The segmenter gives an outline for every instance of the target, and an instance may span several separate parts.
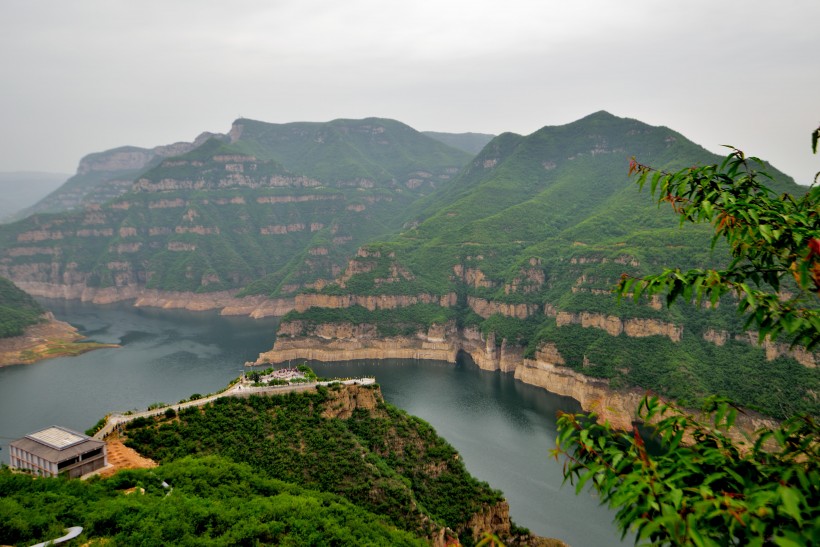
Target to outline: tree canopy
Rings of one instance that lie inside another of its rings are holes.
[[[728,400],[715,397],[707,401],[700,417],[648,395],[636,413],[639,420],[653,425],[658,446],[650,448],[637,427],[628,432],[614,430],[609,423],[597,424],[597,414],[559,416],[556,457],[565,456],[564,479],[575,483],[577,493],[590,484],[601,494],[602,502],[617,509],[616,521],[625,536],[630,530],[636,533],[636,543],[659,545],[763,545],[796,546],[820,543],[820,426],[815,415],[794,415],[775,428],[739,433],[733,428],[739,409]],[[763,163],[733,148],[723,163],[666,173],[632,160],[629,173],[636,173],[641,189],[648,183],[658,204],[669,203],[682,224],[708,222],[714,226],[712,245],[724,238],[731,251],[731,261],[725,269],[666,269],[659,274],[642,278],[623,276],[617,288],[619,296],[665,294],[668,305],[678,298],[716,304],[722,297],[733,296],[739,312],[747,314],[746,329],[756,329],[760,340],[785,335],[793,345],[813,349],[820,341],[820,187],[811,187],[803,196],[777,195],[763,183],[767,175],[752,166]],[[815,153],[820,129],[811,134]]]

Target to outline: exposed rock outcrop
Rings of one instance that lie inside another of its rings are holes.
[[[571,397],[579,402],[585,411],[595,411],[601,421],[609,421],[615,428],[630,429],[640,402],[646,393],[639,389],[613,389],[607,380],[588,376],[565,366],[565,360],[556,347],[548,343],[541,346],[532,359],[524,358],[523,348],[508,345],[504,340],[498,345],[493,335],[485,337],[475,328],[457,329],[454,323],[430,327],[426,332],[417,332],[414,336],[392,337],[380,337],[376,325],[331,324],[307,325],[299,320],[281,324],[277,339],[273,349],[260,355],[255,364],[279,363],[301,359],[328,361],[399,358],[441,360],[455,363],[459,352],[466,352],[481,369],[512,373],[516,379],[559,395]],[[774,421],[750,412],[737,418],[741,430],[752,431],[764,426],[774,427]]]
[[[351,417],[355,409],[362,409],[367,411],[372,415],[377,414],[379,402],[383,400],[380,391],[376,388],[367,387],[355,385],[348,385],[341,389],[328,391],[328,399],[324,404],[324,409],[321,415],[325,418],[332,418],[347,419]]]
[[[540,312],[541,306],[537,304],[516,304],[494,301],[468,296],[467,301],[470,308],[476,313],[482,317],[486,318],[496,313],[499,313],[505,316],[521,319],[525,319],[530,316]]]
[[[300,322],[282,323],[274,348],[270,351],[260,354],[255,364],[281,363],[296,359],[307,359],[323,361],[398,358],[440,360],[455,362],[458,349],[452,342],[455,337],[455,327],[452,323],[443,327],[434,325],[426,332],[420,332],[412,337],[379,337],[376,325],[354,325],[349,323],[323,324],[307,330],[305,325]]]
[[[262,296],[235,297],[237,291],[224,291],[205,293],[157,291],[136,285],[99,288],[89,287],[81,283],[61,285],[41,282],[26,282],[16,281],[18,286],[32,295],[49,298],[76,299],[97,304],[105,304],[133,300],[136,307],[155,307],[167,309],[183,309],[194,311],[221,310],[221,315],[247,315],[253,318],[260,318],[274,316],[282,316],[294,308],[296,302],[291,298],[270,299]]]
[[[392,309],[409,306],[416,304],[428,304],[433,303],[445,307],[455,306],[457,299],[456,293],[449,293],[442,296],[429,294],[409,295],[356,295],[352,294],[338,295],[331,295],[308,293],[295,296],[295,311],[303,312],[312,307],[337,308],[345,308],[356,305],[361,306],[371,311],[379,309]]]
[[[664,336],[675,342],[680,342],[683,331],[682,327],[669,323],[647,318],[638,318],[622,319],[616,316],[606,316],[602,314],[587,312],[573,313],[562,311],[556,313],[556,323],[559,327],[570,324],[579,324],[585,328],[595,328],[603,330],[613,337],[623,333],[630,337]]]

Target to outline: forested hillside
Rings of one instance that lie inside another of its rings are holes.
[[[219,399],[203,407],[190,407],[178,413],[172,410],[153,418],[139,418],[125,426],[126,443],[161,463],[157,468],[119,471],[110,478],[78,481],[27,476],[0,470],[0,544],[23,544],[63,535],[63,528],[82,526],[81,540],[108,540],[120,544],[216,545],[265,544],[288,545],[324,544],[403,545],[475,544],[488,532],[512,545],[564,545],[559,541],[536,537],[512,524],[502,494],[470,476],[456,451],[425,422],[385,403],[377,385],[349,386],[332,385],[307,392]]]
[[[34,216],[0,228],[0,271],[16,281],[96,288],[143,287],[162,290],[207,292],[244,289],[244,294],[283,295],[336,276],[361,243],[400,229],[409,205],[453,177],[470,158],[469,154],[444,145],[396,121],[375,119],[277,125],[242,119],[235,122],[228,138],[213,137],[185,154],[146,163],[148,170],[135,175],[129,191],[102,204],[91,204],[81,212]]]
[[[479,513],[497,515],[500,528],[495,533],[510,535],[507,510],[500,493],[469,475],[455,450],[426,423],[384,403],[377,386],[342,386],[336,385],[313,392],[274,397],[224,398],[202,408],[192,408],[158,420],[138,419],[127,427],[127,445],[164,464],[190,456],[216,455],[248,464],[258,476],[286,481],[311,489],[340,495],[367,511],[380,515],[391,524],[420,536],[433,537],[443,526],[454,530],[467,545],[474,541],[473,516]]]
[[[17,287],[8,279],[0,277],[0,338],[22,335],[26,327],[40,321],[42,315],[45,311],[32,297]]]
[[[459,328],[477,328],[498,346],[523,348],[523,357],[533,358],[544,348],[558,356],[553,361],[589,376],[608,379],[613,387],[634,386],[653,389],[691,405],[705,395],[719,393],[775,416],[785,416],[799,410],[818,413],[820,406],[816,394],[820,384],[815,356],[806,352],[790,353],[787,344],[770,344],[762,350],[729,306],[702,310],[683,302],[667,309],[659,299],[618,301],[611,291],[622,275],[641,276],[673,263],[683,269],[717,264],[725,249],[709,253],[710,227],[700,225],[681,230],[678,221],[639,194],[627,173],[630,156],[663,171],[714,162],[719,159],[672,130],[599,112],[566,126],[544,128],[527,137],[506,133],[491,141],[452,183],[415,203],[411,211],[414,219],[399,237],[364,246],[336,281],[314,291],[316,306],[321,306],[324,294],[329,305],[291,312],[282,323],[306,325],[301,334],[310,337],[312,326],[323,322],[374,323],[382,333],[425,331],[432,323],[455,322]],[[770,166],[763,166],[774,178],[772,185],[777,191],[806,192],[789,178]],[[352,295],[366,295],[382,309],[358,310],[337,305]],[[449,302],[448,309],[435,310],[437,302]]]
[[[185,458],[150,470],[125,470],[108,480],[72,481],[15,474],[6,468],[0,470],[0,544],[28,544],[65,535],[64,528],[80,525],[84,530],[80,538],[122,545],[248,545],[257,544],[296,545],[314,544],[427,545],[424,539],[390,525],[384,517],[366,511],[339,496],[307,489],[263,475],[249,465],[214,456]],[[173,490],[163,488],[163,482],[172,486]]]

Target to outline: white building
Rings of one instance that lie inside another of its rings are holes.
[[[29,471],[39,476],[56,476],[65,472],[72,479],[107,466],[106,443],[60,426],[51,426],[10,443],[10,467]]]

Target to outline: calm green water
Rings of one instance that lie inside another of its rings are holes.
[[[196,393],[217,392],[242,371],[242,364],[272,346],[277,321],[221,317],[216,314],[133,308],[125,304],[106,306],[50,300],[44,302],[58,318],[71,322],[94,341],[122,344],[121,348],[97,350],[77,357],[52,359],[32,365],[0,368],[0,456],[8,464],[8,441],[43,427],[60,424],[83,432],[108,412],[144,408],[155,402],[175,402]],[[572,486],[561,487],[561,464],[549,458],[548,450],[554,446],[556,410],[578,410],[577,402],[516,381],[510,375],[479,370],[474,364],[403,360],[331,364],[311,363],[320,376],[376,376],[387,401],[426,420],[461,453],[470,472],[504,492],[510,504],[512,519],[538,534],[561,538],[575,547],[596,547],[619,544],[610,511],[600,507],[592,495],[575,496]]]

